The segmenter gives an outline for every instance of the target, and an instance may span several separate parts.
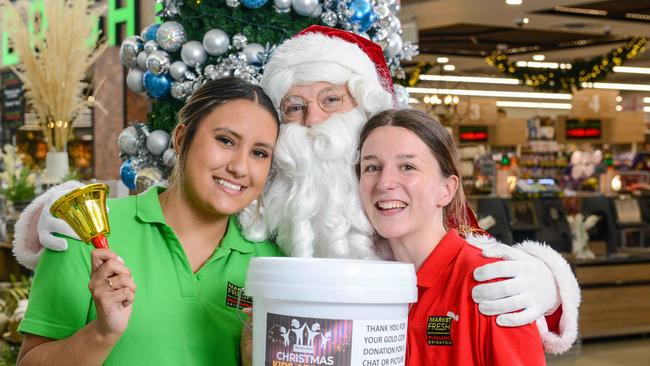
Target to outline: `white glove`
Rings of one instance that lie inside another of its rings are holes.
[[[67,250],[67,243],[66,239],[52,235],[56,232],[72,238],[79,239],[78,236],[66,222],[53,216],[50,212],[50,208],[59,198],[72,190],[84,186],[79,181],[69,181],[53,187],[45,193],[48,195],[40,215],[37,227],[39,240],[42,245],[46,248],[59,251],[63,251]]]
[[[64,194],[83,185],[76,181],[70,181],[53,187],[32,201],[21,214],[15,226],[15,235],[13,249],[14,254],[19,263],[30,269],[34,269],[45,247],[55,250],[63,251],[67,249],[67,243],[64,239],[54,237],[49,230],[51,227],[53,232],[57,232],[74,237],[77,237],[68,226],[61,220],[55,219],[49,214],[49,210],[53,203]],[[59,221],[54,224],[50,223],[55,220]]]
[[[556,310],[560,304],[560,298],[553,274],[544,262],[522,251],[503,244],[494,244],[483,249],[483,256],[491,258],[500,258],[504,260],[488,264],[474,269],[474,279],[481,282],[500,278],[505,280],[475,286],[472,291],[472,296],[475,302],[479,304],[479,311],[485,315],[497,315],[497,325],[512,327],[528,324],[543,316]]]

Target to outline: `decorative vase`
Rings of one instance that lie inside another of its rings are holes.
[[[69,169],[68,152],[48,152],[46,156],[46,172],[45,177],[46,183],[56,183],[61,182],[68,173]]]

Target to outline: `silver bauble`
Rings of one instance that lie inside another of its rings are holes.
[[[153,51],[147,58],[146,63],[147,69],[156,75],[160,75],[165,74],[169,70],[170,64],[170,58],[168,53],[164,51],[160,50]]]
[[[150,40],[152,41],[147,41],[144,45],[144,50],[147,54],[151,54],[151,53],[159,48],[157,43],[155,42],[157,41]]]
[[[206,61],[207,55],[203,48],[201,43],[197,41],[189,41],[182,46],[181,53],[181,58],[185,64],[192,68],[198,65],[202,65]]]
[[[237,34],[232,37],[232,44],[234,48],[238,50],[242,50],[247,44],[247,37],[242,34]]]
[[[310,16],[310,17],[314,18],[318,18],[323,12],[323,7],[320,5],[318,5],[315,10]]]
[[[147,139],[146,145],[148,150],[155,155],[160,155],[167,149],[169,142],[169,134],[165,131],[161,130],[157,130],[150,133]]]
[[[138,150],[138,142],[136,129],[132,125],[122,130],[118,137],[118,144],[121,152],[128,155],[135,155]]]
[[[128,56],[121,50],[119,52],[119,56],[121,64],[128,68],[133,68],[137,66],[137,55],[136,58],[132,58]]]
[[[292,0],[274,0],[274,8],[275,8],[277,12],[281,12],[281,13],[290,11],[292,2]]]
[[[257,65],[262,64],[261,55],[266,49],[260,44],[252,43],[245,46],[242,52],[246,57],[247,63],[253,65]]]
[[[384,5],[379,5],[375,7],[374,10],[377,15],[379,19],[384,19],[390,15],[390,11],[388,7]]]
[[[396,109],[403,109],[408,108],[408,104],[409,94],[405,87],[401,85],[395,83],[394,87],[395,103]]]
[[[395,57],[401,53],[403,43],[400,35],[396,33],[394,33],[389,36],[388,41],[388,48],[387,46],[385,50],[384,48],[384,53],[390,58]]]
[[[143,48],[143,44],[141,38],[138,36],[131,36],[126,38],[125,38],[121,45],[120,49],[124,52],[126,56],[133,57],[137,57],[137,55]]]
[[[292,6],[294,11],[298,14],[304,16],[309,16],[314,13],[319,5],[319,0],[292,0]]]
[[[178,100],[184,101],[190,95],[192,91],[191,82],[172,82],[170,93],[172,97]]]
[[[335,27],[337,23],[338,19],[336,13],[330,10],[327,10],[321,14],[321,21],[326,25],[330,27]]]
[[[169,68],[169,72],[172,78],[178,81],[183,81],[185,78],[185,73],[189,70],[187,66],[184,62],[180,61],[175,61],[175,62],[171,64]]]
[[[143,70],[147,69],[146,64],[146,60],[148,56],[149,55],[145,52],[143,51],[139,53],[136,60],[138,68],[142,69]]]
[[[143,44],[141,38],[138,36],[132,36],[125,38],[120,47],[120,59],[122,64],[130,68],[135,67],[138,54],[143,50]]]
[[[162,49],[169,52],[173,52],[178,51],[186,40],[186,33],[183,27],[180,23],[173,21],[167,21],[161,24],[156,33],[156,40]]]
[[[203,47],[208,54],[214,56],[218,56],[226,53],[230,45],[230,41],[229,37],[227,33],[220,29],[212,29],[205,34],[203,38],[202,43]]]
[[[126,80],[127,86],[130,90],[136,93],[144,93],[144,86],[143,81],[144,71],[138,68],[134,68],[129,70]]]
[[[169,148],[163,153],[162,158],[162,160],[164,164],[168,167],[172,167],[175,165],[176,161],[176,153],[174,149],[173,148]]]
[[[140,169],[136,174],[135,180],[136,190],[137,194],[142,193],[158,183],[161,183],[163,179],[163,174],[161,170],[155,167],[151,166]]]
[[[389,33],[399,33],[401,30],[401,22],[398,17],[394,16],[391,16],[390,18],[389,29]]]
[[[226,5],[231,8],[236,8],[240,6],[240,1],[238,0],[226,0]]]

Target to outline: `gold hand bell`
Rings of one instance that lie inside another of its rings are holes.
[[[94,183],[76,189],[59,198],[52,206],[50,210],[52,215],[65,221],[83,241],[87,243],[92,242],[93,246],[98,249],[109,249],[108,243],[105,234],[110,232],[109,224],[107,219],[106,200],[109,190],[108,185],[101,183]]]

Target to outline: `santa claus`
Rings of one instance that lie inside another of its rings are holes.
[[[279,111],[283,123],[276,147],[271,175],[263,195],[239,216],[246,238],[256,241],[272,237],[287,255],[302,257],[331,257],[336,258],[391,259],[390,251],[375,234],[365,214],[359,197],[356,170],[360,129],[371,115],[393,107],[393,87],[381,48],[372,42],[358,35],[341,30],[313,25],[280,45],[266,65],[261,84]],[[500,244],[486,236],[478,235],[467,239],[483,248],[483,255],[505,259],[479,268],[473,274],[478,281],[488,281],[498,278],[506,280],[478,285],[473,290],[473,297],[483,314],[498,315],[497,323],[504,326],[516,326],[537,321],[547,353],[559,353],[568,349],[577,337],[577,310],[580,299],[579,288],[569,266],[559,253],[540,243],[526,242],[513,247]],[[53,232],[74,235],[65,223],[49,215],[49,206],[61,195],[77,185],[69,182],[42,195],[24,212],[17,226],[15,255],[23,263],[33,268],[43,247],[65,251],[67,241],[53,236]]]

